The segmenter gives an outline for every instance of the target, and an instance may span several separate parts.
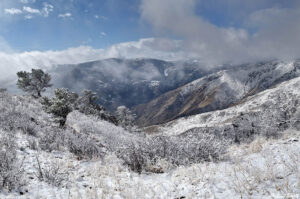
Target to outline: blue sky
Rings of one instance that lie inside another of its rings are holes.
[[[13,50],[19,52],[37,50],[41,51],[50,50],[60,50],[83,45],[91,46],[94,48],[106,48],[114,44],[123,42],[136,41],[142,38],[155,37],[177,38],[182,40],[183,36],[172,30],[167,30],[161,27],[161,30],[153,30],[151,22],[141,19],[141,9],[145,2],[149,2],[158,7],[165,2],[169,2],[175,4],[180,0],[171,1],[141,0],[3,0],[0,4],[0,23],[0,35]],[[193,3],[193,14],[214,25],[221,28],[242,28],[250,34],[254,34],[257,30],[257,27],[252,27],[247,24],[250,15],[260,10],[271,8],[290,9],[298,5],[297,0],[290,0],[286,1],[278,0],[192,0],[182,1],[186,4]],[[170,23],[176,23],[176,21],[170,21]]]
[[[23,51],[38,50],[60,50],[76,46],[85,45],[89,45],[95,48],[101,48],[106,47],[112,44],[126,41],[135,40],[141,37],[146,37],[150,35],[140,26],[139,13],[139,0],[58,0],[40,0],[32,1],[12,0],[14,3],[7,4],[7,8],[2,6],[1,24],[2,23],[0,34],[15,50]],[[44,10],[47,4],[49,14],[43,13],[43,8]],[[40,13],[29,10],[25,8],[37,9]]]

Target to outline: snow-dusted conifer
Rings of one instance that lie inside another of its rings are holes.
[[[47,98],[49,97],[44,97],[42,101],[42,105],[43,104],[46,111],[52,114],[56,117],[57,122],[59,122],[60,126],[63,126],[65,123],[67,115],[74,109],[74,103],[75,105],[77,98],[78,100],[78,95],[73,92],[68,91],[70,90],[63,88],[59,88],[61,89],[55,89],[54,93],[55,97],[51,99]]]
[[[40,69],[32,69],[32,72],[21,71],[17,73],[18,78],[18,82],[17,83],[18,87],[24,91],[29,93],[33,96],[38,98],[41,97],[41,93],[44,92],[47,87],[51,87],[52,85],[50,84],[51,78],[51,76]]]

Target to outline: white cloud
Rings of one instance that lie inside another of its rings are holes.
[[[182,47],[188,52],[198,54],[199,58],[209,63],[215,64],[227,62],[244,62],[257,60],[278,58],[279,59],[291,59],[300,57],[300,24],[299,20],[300,14],[300,5],[298,4],[291,8],[275,7],[275,3],[270,0],[254,1],[246,4],[250,7],[246,9],[249,14],[243,18],[247,27],[251,26],[256,30],[254,35],[250,34],[246,28],[238,28],[228,27],[230,28],[219,27],[207,21],[196,13],[196,6],[200,4],[205,4],[205,1],[189,0],[150,0],[143,0],[140,8],[141,12],[141,19],[153,27],[157,35],[165,35],[170,33],[183,39]],[[234,5],[237,9],[238,0],[227,0],[229,6]],[[258,5],[266,7],[270,8],[260,10],[256,9]]]
[[[30,19],[34,18],[33,17],[32,15],[25,15],[24,18],[29,20]]]
[[[50,4],[46,3],[44,3],[44,7],[42,9],[42,14],[44,17],[48,17],[51,12],[53,12],[54,8],[54,6]]]
[[[58,17],[61,18],[68,18],[72,16],[72,14],[70,13],[65,13],[63,14],[59,14]]]
[[[36,9],[26,6],[24,6],[23,9],[23,11],[33,14],[41,14],[40,10]]]
[[[101,32],[100,34],[100,38],[107,36],[108,35],[104,32]]]
[[[31,3],[35,3],[37,1],[35,0],[20,0],[21,3],[26,4]]]
[[[95,20],[96,19],[100,19],[106,21],[104,20],[108,20],[108,17],[96,15],[94,15]]]
[[[19,9],[14,8],[8,9],[7,8],[4,10],[6,14],[15,15],[26,14],[26,13],[28,14],[23,17],[26,19],[32,19],[34,14],[37,15],[43,16],[44,17],[48,17],[51,12],[53,12],[54,8],[54,6],[45,2],[43,5],[43,8],[41,10],[32,8],[27,6],[25,6],[23,7],[23,11]],[[23,3],[28,3],[28,1],[24,1]],[[31,2],[33,2],[32,0]]]
[[[7,8],[3,11],[7,14],[15,15],[22,14],[22,11],[19,9],[13,8],[7,9]]]

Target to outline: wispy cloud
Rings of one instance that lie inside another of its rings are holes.
[[[20,0],[21,3],[26,4],[31,3],[35,3],[37,1],[35,0]]]
[[[68,18],[72,17],[72,14],[70,13],[66,13],[62,14],[59,14],[58,17],[61,18]]]
[[[22,14],[22,10],[15,8],[12,8],[8,9],[4,9],[4,11],[6,14],[15,15]]]
[[[7,9],[9,8],[4,9],[4,11],[6,14],[15,15],[19,15],[24,14],[24,18],[27,19],[31,19],[35,16],[34,15],[44,16],[42,17],[48,17],[51,12],[53,12],[54,8],[54,6],[50,4],[45,2],[44,4],[43,2],[43,8],[42,6],[41,10],[27,6],[23,6],[23,8],[22,10],[17,8],[13,8]],[[21,3],[30,3],[28,2],[34,3],[34,1],[24,1]]]
[[[41,14],[40,10],[36,9],[26,6],[24,6],[23,9],[24,12],[27,12],[33,14]]]
[[[54,8],[54,6],[45,2],[44,5],[44,7],[42,9],[42,14],[44,17],[48,17],[51,12],[53,12]]]
[[[104,16],[94,15],[94,17],[95,19],[108,20],[108,17]]]
[[[29,20],[30,19],[34,18],[33,17],[32,15],[25,15],[24,18]]]

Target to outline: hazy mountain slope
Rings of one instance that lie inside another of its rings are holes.
[[[242,100],[246,97],[254,94],[276,85],[276,84],[293,78],[299,76],[300,72],[300,62],[288,62],[273,61],[254,64],[242,65],[234,68],[220,71],[206,76],[174,90],[166,93],[146,104],[140,105],[134,108],[135,111],[138,117],[137,123],[141,126],[147,126],[161,123],[173,120],[180,117],[192,115],[210,111],[223,109],[240,102]]]
[[[80,92],[81,90],[86,88],[97,92],[100,98],[99,103],[104,106],[109,110],[114,110],[117,106],[124,105],[128,107],[132,107],[141,104],[146,103],[166,92],[172,90],[212,72],[218,69],[208,69],[200,63],[196,61],[174,62],[170,62],[152,59],[106,59],[106,60],[84,63],[76,65],[65,65],[59,66],[50,72],[53,78],[54,87],[66,87],[73,91]]]
[[[300,129],[300,76],[291,80],[282,83],[273,88],[268,89],[253,96],[246,98],[243,103],[224,110],[215,111],[178,119],[165,124],[150,127],[146,128],[147,131],[156,134],[171,135],[192,136],[192,137],[204,133],[214,134],[234,140],[238,142],[244,139],[248,139],[252,137],[256,134],[260,134],[270,136],[291,127],[299,131]]]

